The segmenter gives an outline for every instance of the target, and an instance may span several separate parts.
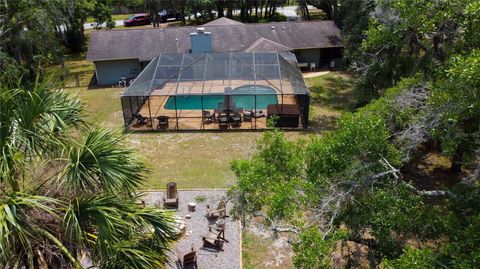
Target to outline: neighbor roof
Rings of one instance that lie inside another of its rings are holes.
[[[177,54],[161,54],[153,59],[128,88],[122,96],[149,96],[154,95],[171,96],[178,95],[182,96],[191,95],[223,95],[234,94],[236,88],[243,87],[249,87],[253,94],[259,95],[263,94],[261,88],[268,87],[274,89],[277,94],[308,94],[308,89],[298,68],[289,62],[283,57],[286,53],[255,53],[229,52],[231,53]]]
[[[225,17],[222,17],[212,21],[205,24],[203,25],[206,26],[210,26],[227,25],[244,25],[243,23],[230,19],[229,19]]]
[[[230,25],[204,25],[205,31],[212,32],[213,52],[238,52],[245,51],[262,38],[272,41],[263,44],[274,42],[292,49],[343,47],[340,35],[340,31],[332,21],[309,21],[307,22],[283,22],[248,24]],[[137,58],[141,61],[149,61],[161,53],[187,53],[191,50],[190,33],[197,32],[197,27],[186,26],[184,27],[168,27],[164,29],[107,30],[93,31],[90,36],[89,46],[86,59],[92,61]]]

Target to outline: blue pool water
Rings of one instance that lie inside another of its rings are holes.
[[[277,104],[278,101],[275,90],[269,87],[263,86],[255,86],[245,85],[232,90],[231,97],[237,108],[250,109],[255,109],[255,102],[257,109],[266,109],[269,104]],[[202,96],[203,98],[203,110],[212,110],[220,107],[219,104],[224,102],[225,99],[223,95],[189,95],[185,96],[176,96],[176,106],[178,110],[202,110]],[[167,101],[164,108],[174,110],[175,108],[175,99],[172,95]]]

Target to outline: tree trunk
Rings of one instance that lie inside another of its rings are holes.
[[[453,155],[451,163],[450,171],[455,174],[457,174],[461,173],[462,167],[462,163],[464,152],[463,146],[462,145],[458,145]]]

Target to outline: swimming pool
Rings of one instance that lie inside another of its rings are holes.
[[[235,107],[246,109],[266,109],[269,104],[277,104],[278,100],[275,89],[265,86],[260,86],[246,85],[234,89],[231,93]],[[203,101],[203,110],[209,110],[219,108],[219,104],[224,102],[226,96],[222,95],[186,95],[184,96],[176,96],[176,106],[177,110],[201,110]],[[164,108],[170,110],[175,110],[175,99],[173,96],[168,98]]]

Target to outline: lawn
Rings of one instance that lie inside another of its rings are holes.
[[[129,133],[125,135],[125,144],[135,150],[151,169],[152,173],[144,189],[163,189],[167,181],[177,181],[179,188],[225,188],[234,181],[234,174],[229,170],[230,160],[246,158],[254,152],[256,140],[261,136],[261,132],[219,132],[156,133]],[[76,93],[85,104],[88,119],[95,124],[110,129],[123,132],[123,117],[119,98],[124,89],[114,87],[100,88],[94,87],[86,88],[93,74],[93,64],[84,60],[85,54],[70,54],[66,58],[66,66],[68,70],[66,90]],[[311,118],[311,129],[306,132],[288,132],[287,136],[292,139],[314,135],[335,127],[335,121],[351,104],[351,98],[352,79],[348,73],[334,72],[322,76],[306,79],[312,93]],[[75,76],[79,77],[80,87],[75,87],[76,81]]]

